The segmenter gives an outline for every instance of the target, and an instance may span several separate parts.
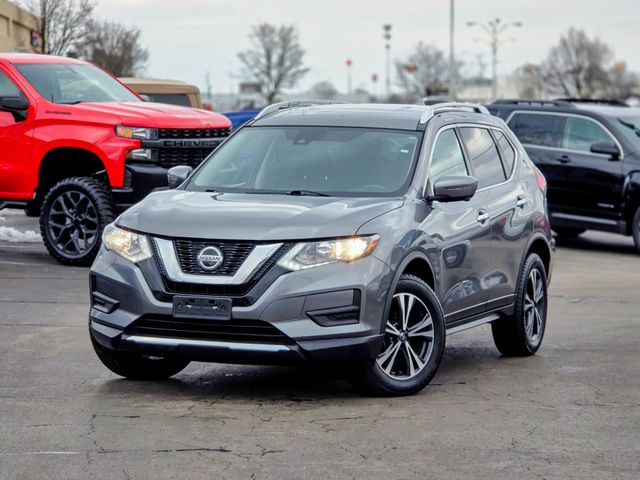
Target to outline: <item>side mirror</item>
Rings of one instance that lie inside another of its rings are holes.
[[[462,176],[453,175],[449,176],[444,176],[435,181],[433,188],[434,194],[427,199],[432,200],[436,200],[442,202],[448,202],[468,200],[476,193],[478,182],[474,177],[468,176]]]
[[[610,156],[612,159],[616,160],[620,158],[621,153],[617,145],[611,142],[604,141],[592,144],[590,150],[592,153],[601,154]]]
[[[193,168],[189,166],[180,165],[170,168],[167,172],[168,185],[170,189],[174,189],[180,186],[189,176],[192,172]]]
[[[5,111],[9,112],[13,114],[16,121],[24,121],[27,117],[27,112],[29,105],[29,103],[27,99],[21,96],[16,96],[12,97],[0,97],[0,111]]]

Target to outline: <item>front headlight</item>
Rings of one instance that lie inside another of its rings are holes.
[[[116,135],[123,138],[146,140],[152,140],[157,139],[158,135],[157,129],[148,128],[140,127],[120,126],[116,126]]]
[[[377,245],[379,239],[379,235],[374,235],[370,236],[361,236],[342,239],[328,240],[316,242],[298,243],[278,261],[278,265],[294,271],[336,262],[350,262],[367,256],[371,254]]]
[[[111,251],[134,263],[150,258],[152,255],[148,239],[145,235],[142,235],[119,228],[113,224],[109,224],[104,229],[102,239],[106,248]]]

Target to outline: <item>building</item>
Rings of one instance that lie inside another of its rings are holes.
[[[40,39],[37,29],[37,22],[35,17],[25,10],[7,0],[0,0],[0,52],[14,52],[39,53]]]

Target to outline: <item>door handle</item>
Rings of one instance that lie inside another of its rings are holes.
[[[479,213],[478,211],[477,221],[482,224],[484,224],[490,217],[489,213],[485,211],[480,211]]]
[[[521,195],[517,197],[516,204],[517,207],[522,208],[527,204],[527,199],[525,196]]]
[[[566,164],[571,162],[571,158],[567,155],[563,155],[561,156],[556,158],[555,161],[559,163]]]

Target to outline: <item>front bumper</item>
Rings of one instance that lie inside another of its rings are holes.
[[[117,211],[123,211],[141,200],[154,190],[166,189],[168,184],[167,175],[167,169],[159,165],[138,163],[130,163],[125,166],[124,183],[123,187],[111,189]]]
[[[165,330],[152,330],[159,325],[175,325],[185,321],[172,317],[172,293],[164,292],[160,295],[150,287],[149,264],[141,268],[104,249],[96,260],[91,271],[92,306],[90,312],[90,330],[97,342],[108,348],[157,356],[178,356],[194,360],[230,363],[265,364],[293,363],[303,361],[352,361],[372,359],[380,352],[382,338],[381,327],[387,292],[392,280],[392,272],[384,263],[372,256],[349,264],[338,263],[295,272],[284,273],[274,278],[267,273],[259,282],[269,282],[258,298],[234,298],[231,321],[207,320],[212,324],[201,324],[196,333],[192,325],[175,335]],[[271,336],[246,336],[248,341],[243,340],[244,328],[252,328],[259,325]],[[348,312],[342,316],[336,312]]]

